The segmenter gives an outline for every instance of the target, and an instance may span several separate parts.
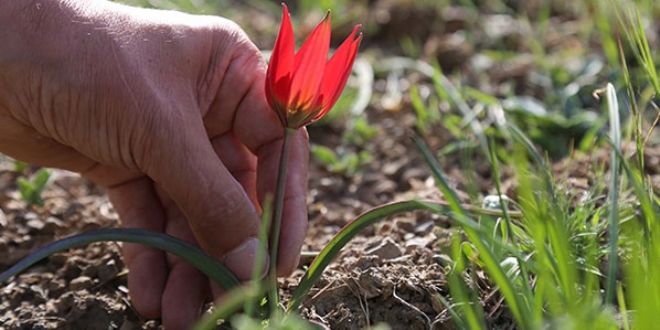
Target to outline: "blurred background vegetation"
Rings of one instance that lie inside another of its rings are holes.
[[[620,44],[627,61],[632,83],[640,97],[639,109],[645,110],[650,123],[657,115],[653,98],[653,88],[643,74],[638,52],[625,27],[636,8],[641,13],[651,48],[655,49],[659,28],[652,18],[660,15],[660,3],[650,0],[631,1],[569,0],[548,1],[496,0],[372,0],[355,1],[308,0],[304,1],[285,1],[290,8],[297,37],[302,41],[328,9],[333,13],[333,46],[338,45],[357,22],[363,24],[364,39],[356,71],[364,79],[355,79],[328,121],[340,119],[343,124],[348,117],[364,116],[365,111],[410,111],[416,113],[423,127],[439,121],[459,140],[465,139],[463,128],[468,122],[477,122],[484,132],[498,135],[499,129],[489,130],[507,120],[523,128],[530,138],[553,156],[564,156],[573,148],[589,149],[605,122],[599,101],[593,95],[595,90],[603,88],[608,81],[623,87],[623,74],[619,51]],[[281,12],[280,1],[182,0],[123,0],[126,4],[221,16],[234,20],[243,27],[260,49],[267,50],[273,46],[278,29]],[[440,73],[448,79],[440,83],[432,76]],[[621,103],[629,102],[625,93],[620,93]],[[457,101],[464,102],[465,107],[458,106]]]

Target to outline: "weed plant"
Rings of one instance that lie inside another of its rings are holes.
[[[50,170],[45,168],[41,168],[32,175],[31,178],[19,177],[17,180],[21,201],[22,200],[29,206],[42,206],[43,202],[42,195],[51,176]],[[17,169],[21,168],[17,173],[24,171],[19,161],[15,163]]]

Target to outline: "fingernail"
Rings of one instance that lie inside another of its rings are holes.
[[[261,253],[262,257],[264,260],[262,267],[264,275],[266,273],[268,265],[268,256],[266,251],[259,252],[259,240],[254,237],[248,239],[236,248],[225,255],[224,264],[231,269],[238,278],[244,280],[250,279],[253,275],[253,271],[258,253]]]

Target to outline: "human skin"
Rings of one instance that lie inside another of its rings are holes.
[[[0,152],[23,161],[74,171],[105,187],[124,227],[143,228],[166,233],[196,244],[221,261],[243,279],[250,277],[258,242],[260,203],[274,188],[284,129],[274,112],[268,108],[263,86],[266,66],[259,51],[235,23],[218,17],[188,15],[181,13],[134,8],[100,0],[0,1]],[[212,289],[216,298],[221,294],[203,275],[184,261],[155,249],[133,244],[124,244],[124,257],[130,271],[128,277],[130,295],[136,309],[146,318],[161,317],[167,329],[187,328],[199,314]],[[307,224],[305,201],[307,179],[308,137],[302,128],[292,137],[278,263],[278,275],[287,275],[296,267]]]

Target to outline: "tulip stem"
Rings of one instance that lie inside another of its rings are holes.
[[[271,309],[274,310],[279,304],[277,273],[277,258],[278,254],[280,233],[283,210],[288,162],[289,150],[291,137],[296,130],[292,128],[285,128],[279,164],[276,189],[275,194],[275,201],[273,215],[273,220],[271,224],[269,249],[270,253],[269,276],[268,275],[269,287],[269,298]]]

